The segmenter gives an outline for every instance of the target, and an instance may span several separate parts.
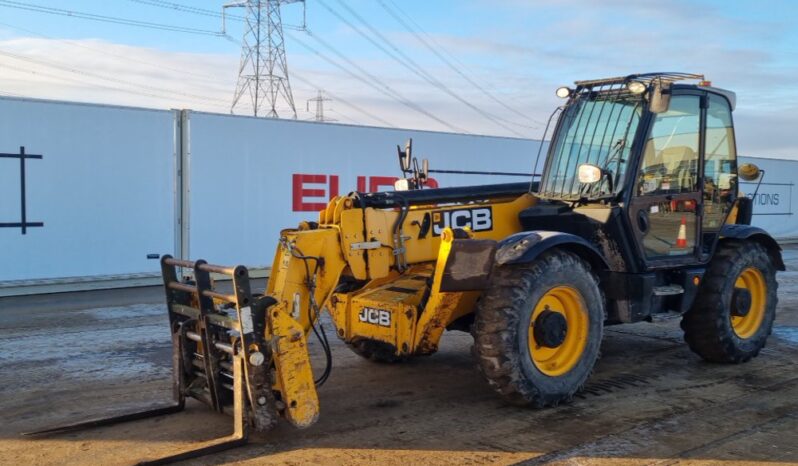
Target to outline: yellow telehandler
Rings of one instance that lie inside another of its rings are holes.
[[[713,87],[700,74],[650,73],[579,82],[556,91],[565,100],[548,121],[556,121],[540,181],[425,190],[430,171],[425,160],[420,169],[409,144],[399,154],[404,177],[393,192],[353,193],[333,198],[316,219],[280,233],[265,293],[252,294],[248,268],[218,266],[164,256],[161,262],[172,336],[175,406],[50,429],[35,434],[54,433],[158,415],[183,409],[187,396],[199,400],[216,411],[233,413],[235,433],[201,448],[153,461],[158,464],[199,456],[245,443],[249,429],[267,430],[281,418],[298,427],[312,426],[321,412],[316,389],[328,378],[332,365],[328,341],[318,315],[329,311],[337,336],[362,358],[390,364],[436,351],[445,329],[472,332],[476,365],[490,385],[511,404],[541,407],[567,402],[584,386],[598,358],[604,325],[650,320],[655,313],[680,312],[686,341],[692,350],[709,361],[739,363],[757,355],[771,331],[777,302],[776,270],[785,270],[778,244],[764,230],[751,226],[752,200],[739,194],[738,179],[761,181],[761,171],[749,163],[738,168],[732,117],[735,93]],[[314,333],[326,355],[326,368],[312,370],[308,349],[309,334]],[[214,290],[211,273],[232,277],[232,295]]]

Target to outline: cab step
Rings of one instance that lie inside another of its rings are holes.
[[[653,292],[654,296],[666,296],[679,295],[684,293],[683,287],[679,285],[665,285],[653,287]]]

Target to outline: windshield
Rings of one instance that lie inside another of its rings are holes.
[[[620,89],[578,90],[576,95],[570,99],[560,118],[559,124],[550,147],[547,164],[539,191],[541,197],[569,200],[603,197],[620,192],[634,136],[642,114],[643,98]],[[600,182],[589,185],[580,184],[577,179],[578,165],[587,163],[597,165],[608,173]]]

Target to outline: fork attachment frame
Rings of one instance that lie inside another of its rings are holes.
[[[143,411],[60,426],[22,434],[28,436],[51,435],[143,419],[183,411],[187,397],[195,398],[219,413],[231,413],[233,418],[233,433],[229,436],[214,440],[199,448],[140,463],[148,465],[165,464],[198,457],[246,444],[250,427],[260,431],[269,429],[276,423],[278,416],[269,375],[271,365],[271,349],[264,341],[266,309],[275,302],[271,297],[252,296],[247,267],[225,267],[209,264],[201,260],[194,262],[179,260],[166,255],[160,258],[168,311],[172,344],[172,383],[174,404]],[[226,295],[213,290],[211,272],[232,277],[233,293]],[[178,281],[177,266],[194,270],[194,281]]]

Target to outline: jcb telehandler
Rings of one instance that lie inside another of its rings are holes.
[[[749,163],[738,168],[732,116],[736,94],[711,86],[702,76],[678,73],[651,73],[576,82],[574,88],[559,88],[556,95],[568,100],[551,115],[558,115],[540,182],[426,189],[427,163],[420,170],[408,147],[400,153],[403,172],[412,174],[396,184],[405,191],[354,193],[332,199],[316,220],[281,231],[265,294],[252,294],[246,267],[223,267],[165,257],[161,258],[174,350],[174,406],[44,431],[57,432],[162,414],[183,409],[186,396],[198,399],[219,412],[233,411],[236,434],[203,448],[156,460],[168,463],[245,443],[248,429],[266,430],[283,417],[298,428],[312,425],[320,414],[316,388],[329,376],[331,365],[329,346],[318,316],[328,310],[338,337],[364,358],[386,363],[434,353],[445,329],[471,331],[477,367],[492,387],[509,402],[523,406],[553,406],[570,400],[584,385],[596,363],[605,325],[651,320],[656,313],[680,312],[686,343],[708,361],[740,363],[757,355],[771,331],[777,302],[776,270],[785,270],[778,244],[762,229],[751,226],[752,202],[739,191],[739,180],[761,180],[761,171]],[[313,331],[327,356],[325,370],[314,380],[306,337]],[[234,293],[228,296],[213,290],[211,273],[232,276]],[[190,279],[179,280],[177,268],[194,270]]]

